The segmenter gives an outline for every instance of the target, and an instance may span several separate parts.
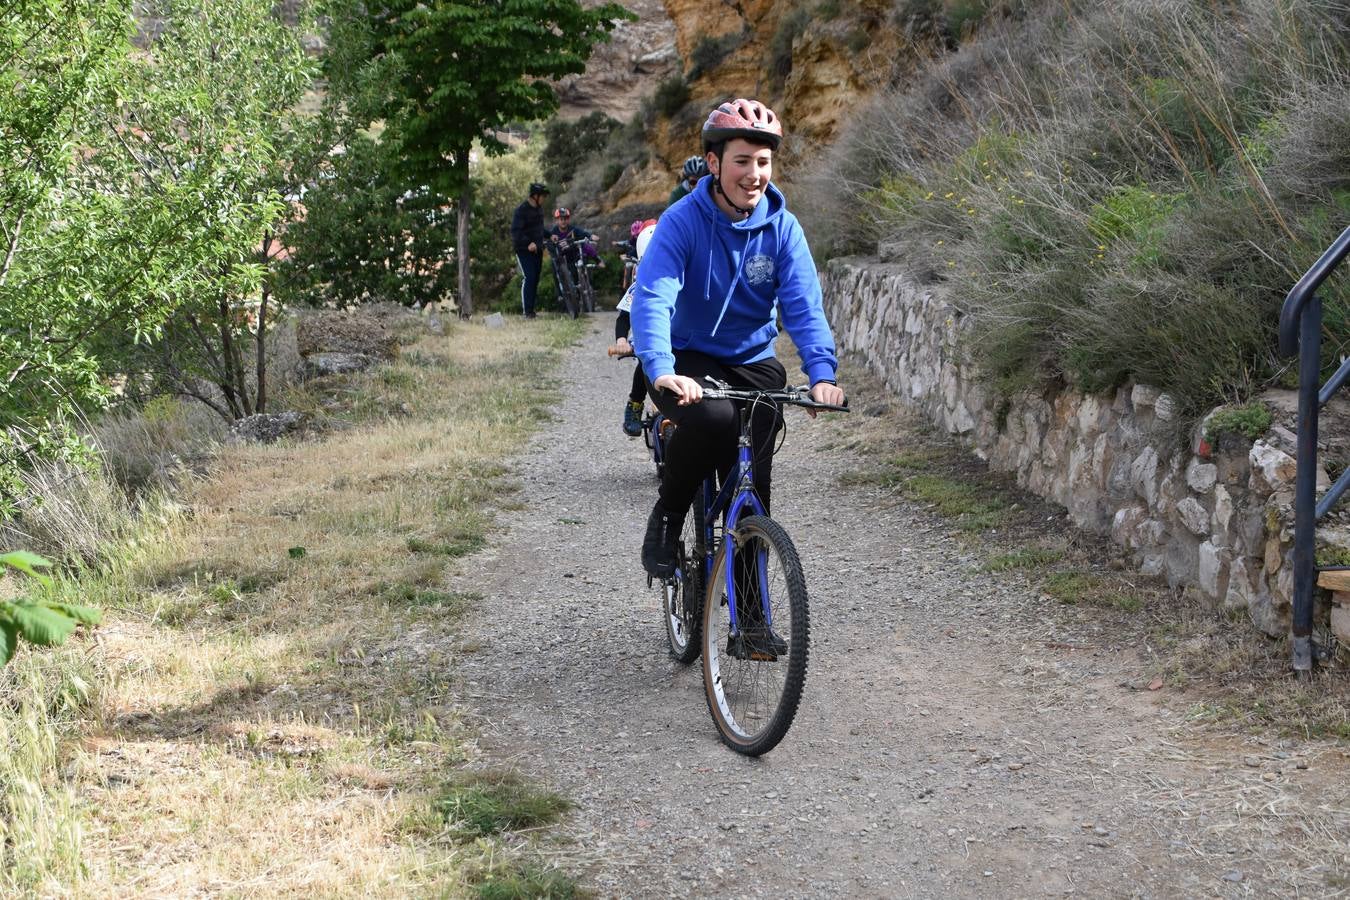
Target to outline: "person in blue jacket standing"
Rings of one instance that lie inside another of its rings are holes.
[[[662,215],[638,271],[631,312],[633,344],[644,369],[654,403],[678,425],[669,444],[657,502],[650,515],[641,553],[644,568],[659,579],[673,575],[678,539],[686,513],[701,483],[715,469],[725,474],[735,462],[739,415],[732,400],[703,400],[703,378],[711,375],[737,388],[782,388],[786,383],[786,370],[773,354],[780,319],[798,350],[813,398],[819,403],[842,404],[845,395],[836,382],[837,360],[833,335],[825,317],[817,271],[800,225],[771,181],[773,156],[783,137],[782,124],[772,110],[756,100],[738,99],[720,104],[706,119],[701,133],[709,174]],[[781,422],[775,409],[757,409],[752,420],[756,489],[767,510],[769,506],[773,437]]]

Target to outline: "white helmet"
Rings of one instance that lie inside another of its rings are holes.
[[[655,219],[645,221],[641,230],[638,234],[635,243],[635,251],[639,261],[644,254],[647,246],[650,242],[655,230],[657,223]]]

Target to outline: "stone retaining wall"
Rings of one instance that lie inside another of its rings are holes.
[[[1288,634],[1292,588],[1291,551],[1294,435],[1279,423],[1260,441],[1224,434],[1213,448],[1203,438],[1203,423],[1186,431],[1171,397],[1148,385],[1130,384],[1104,396],[1050,386],[1006,400],[991,391],[961,349],[967,330],[960,312],[946,301],[942,285],[918,285],[900,266],[855,258],[831,260],[823,276],[826,306],[843,354],[870,367],[897,395],[945,430],[963,437],[992,468],[1013,473],[1019,485],[1064,506],[1077,527],[1107,535],[1130,551],[1140,570],[1165,577],[1170,585],[1198,593],[1228,610],[1245,611],[1261,630],[1275,637]],[[1287,415],[1291,396],[1282,392],[1262,398]]]

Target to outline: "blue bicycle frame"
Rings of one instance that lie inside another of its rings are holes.
[[[711,584],[716,546],[715,537],[716,519],[724,513],[723,542],[731,534],[749,506],[750,515],[767,515],[766,511],[754,488],[752,451],[750,431],[743,420],[751,414],[748,406],[741,411],[743,425],[738,442],[738,459],[733,471],[714,498],[715,481],[711,476],[703,483],[701,500],[705,512],[703,524],[705,553],[702,561],[704,584]],[[720,574],[725,580],[732,633],[739,633],[734,572],[734,541],[724,554],[724,571]],[[759,584],[767,584],[767,554],[761,551],[758,555],[757,564]],[[766,625],[772,626],[769,598],[762,593],[761,604]]]

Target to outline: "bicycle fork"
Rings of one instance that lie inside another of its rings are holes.
[[[727,512],[723,536],[726,548],[724,555],[724,571],[719,574],[724,580],[728,602],[731,631],[733,635],[741,634],[741,624],[739,620],[736,578],[736,557],[738,553],[734,537],[735,527],[747,506],[753,515],[765,515],[765,511],[754,489],[753,478],[751,436],[747,427],[742,427],[738,442],[738,456],[735,478],[736,487],[732,503]],[[754,568],[755,583],[744,586],[757,591],[760,609],[765,627],[772,627],[767,571],[767,552],[760,550],[755,553]],[[749,409],[742,409],[742,418],[749,416]],[[705,523],[711,531],[711,522]]]

